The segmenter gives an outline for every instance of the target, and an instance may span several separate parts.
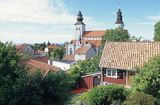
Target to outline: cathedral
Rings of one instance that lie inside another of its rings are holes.
[[[100,51],[100,49],[102,38],[106,31],[107,30],[94,30],[88,31],[86,30],[86,26],[84,22],[83,21],[83,16],[81,12],[82,11],[79,11],[77,17],[77,22],[73,25],[75,26],[74,39],[69,43],[67,43],[66,48],[66,55],[69,56],[73,56],[75,57],[71,57],[75,59],[75,61],[81,60],[85,60],[88,59],[93,56]],[[121,10],[119,9],[118,9],[116,22],[115,23],[116,28],[122,28],[122,29],[124,28],[124,24]],[[89,52],[91,53],[87,53],[90,55],[86,55],[85,59],[82,59],[82,57],[79,57],[77,60],[75,55],[78,54],[79,56],[88,52]],[[90,49],[92,51],[89,51]],[[89,56],[88,58],[86,57]],[[86,51],[87,49],[88,51]]]

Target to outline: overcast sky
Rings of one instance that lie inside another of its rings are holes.
[[[74,25],[73,25],[76,21],[76,16],[79,10],[81,10],[84,17],[84,21],[86,25],[87,30],[104,30],[108,29],[115,28],[115,22],[117,9],[120,7],[123,13],[124,18],[125,28],[129,30],[130,34],[138,37],[141,36],[145,39],[152,39],[154,31],[154,24],[160,20],[160,7],[159,9],[160,0],[0,0],[0,40],[4,42],[7,41],[12,41],[15,43],[38,43],[42,42],[47,41],[58,43],[62,43],[68,41],[72,39],[74,34]]]

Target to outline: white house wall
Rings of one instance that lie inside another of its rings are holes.
[[[52,61],[52,65],[57,67],[62,68],[60,69],[65,71],[69,69],[70,69],[71,65],[71,64],[60,62],[56,61]]]
[[[76,54],[75,55],[75,61],[84,60],[86,60],[86,55],[82,54],[84,55]]]

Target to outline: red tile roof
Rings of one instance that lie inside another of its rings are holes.
[[[105,45],[102,56],[100,61],[100,65],[98,66],[105,68],[113,68],[129,70],[134,70],[136,66],[138,66],[142,67],[144,63],[145,62],[146,62],[153,57],[159,55],[160,53],[160,42],[107,42]]]
[[[86,54],[91,47],[87,46],[82,46],[84,47],[78,48],[75,52],[75,54]]]
[[[29,45],[25,43],[24,44],[18,45],[16,45],[16,50],[18,53],[22,53],[24,49]]]
[[[44,72],[45,73],[49,71],[57,72],[60,71],[60,68],[50,65],[47,64],[36,60],[31,59],[29,60],[24,64],[31,70],[41,69],[43,73]]]
[[[97,30],[95,31],[86,31],[83,33],[83,37],[101,37],[105,34],[105,30]]]
[[[83,43],[86,42],[84,43],[89,43],[95,47],[97,48],[101,46],[101,40],[84,40]]]
[[[48,57],[39,57],[38,58],[34,58],[32,59],[45,63],[49,64],[48,63],[48,59],[49,61]]]
[[[66,54],[65,56],[64,54],[63,60],[71,61],[75,61],[75,55],[70,55]]]
[[[97,48],[101,46],[101,40],[82,40],[82,44],[87,44],[88,43],[92,45]],[[76,44],[76,41],[78,40],[72,40],[71,42],[72,44]]]

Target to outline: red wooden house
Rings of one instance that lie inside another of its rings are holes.
[[[127,86],[131,86],[132,80],[134,76],[136,73],[136,67],[142,67],[144,63],[151,59],[153,57],[160,54],[160,42],[106,42],[102,55],[99,66],[101,67],[102,73],[101,83],[104,84],[121,84]]]
[[[71,91],[74,93],[77,94],[84,92],[85,92],[89,89],[93,89],[92,88],[97,86],[100,85],[101,81],[101,72],[96,72],[98,73],[93,73],[82,76],[81,77],[77,84],[79,84],[76,86],[78,87]]]

